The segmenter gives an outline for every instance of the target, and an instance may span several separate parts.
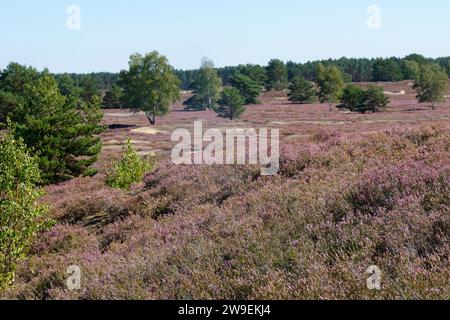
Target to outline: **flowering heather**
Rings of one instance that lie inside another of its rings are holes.
[[[450,127],[437,125],[413,129],[404,127],[376,130],[360,134],[328,132],[312,132],[307,141],[287,143],[282,147],[281,174],[271,177],[259,177],[259,168],[235,166],[176,166],[161,164],[156,171],[146,176],[144,184],[137,185],[128,193],[107,188],[100,177],[80,179],[47,188],[48,195],[42,200],[53,205],[52,214],[59,223],[33,243],[30,258],[18,266],[15,285],[1,294],[6,298],[41,299],[425,299],[450,298],[448,249],[450,242]],[[366,288],[367,268],[372,265],[378,265],[383,272],[382,291],[371,291]],[[82,269],[81,290],[70,292],[66,286],[66,268],[76,264]]]

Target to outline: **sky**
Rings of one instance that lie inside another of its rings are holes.
[[[12,61],[34,66],[39,69],[47,68],[52,72],[76,72],[80,73],[106,71],[117,72],[127,67],[129,55],[136,52],[143,53],[155,50],[167,56],[174,68],[187,69],[197,68],[202,58],[207,57],[213,60],[217,66],[236,65],[245,63],[266,64],[272,58],[302,62],[326,58],[403,56],[412,53],[419,53],[431,57],[450,56],[448,37],[450,33],[450,0],[340,0],[222,0],[38,0],[0,0],[0,70]],[[79,16],[76,11],[67,10],[72,6],[79,9]]]

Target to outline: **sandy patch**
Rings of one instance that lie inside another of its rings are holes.
[[[133,140],[135,139],[131,140],[132,144],[137,145],[151,145],[152,143],[152,141],[142,140]]]
[[[158,149],[154,150],[139,151],[138,154],[141,156],[155,156],[162,152],[162,150]]]
[[[124,118],[136,116],[135,115],[134,113],[105,113],[104,116],[109,117],[113,117]]]
[[[385,91],[383,92],[387,95],[391,95],[396,96],[405,95],[406,93],[406,91],[404,90],[399,91],[401,92],[395,92]]]
[[[166,134],[170,132],[161,130],[151,127],[141,127],[136,129],[131,130],[132,133],[137,133],[153,135],[160,134]]]
[[[103,144],[104,146],[119,145],[121,144],[121,142],[117,140],[113,139],[114,140],[111,140],[103,142]]]

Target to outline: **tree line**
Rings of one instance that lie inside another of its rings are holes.
[[[217,69],[218,74],[224,84],[229,85],[229,80],[231,75],[238,71],[257,80],[259,84],[265,87],[271,83],[270,79],[273,74],[272,68],[274,63],[285,65],[287,76],[287,81],[290,82],[297,77],[302,77],[309,81],[316,82],[318,75],[317,71],[318,65],[329,66],[333,65],[337,67],[342,71],[347,82],[386,82],[408,80],[414,79],[414,70],[417,64],[421,65],[427,63],[436,64],[442,67],[450,77],[450,57],[432,58],[427,58],[418,54],[411,54],[402,58],[393,57],[387,58],[346,58],[311,61],[304,63],[298,63],[290,61],[285,63],[277,59],[272,60],[265,66],[251,64],[218,68]],[[194,70],[177,70],[176,73],[182,84],[183,90],[191,90],[197,76],[199,69]]]
[[[317,68],[319,64],[326,66],[333,65],[338,67],[344,74],[346,81],[351,82],[384,82],[408,80],[412,80],[414,75],[415,63],[419,64],[430,63],[440,65],[447,73],[450,77],[450,57],[428,58],[418,54],[411,54],[402,58],[395,57],[383,58],[346,58],[311,61],[304,63],[298,63],[291,61],[285,63],[287,75],[287,81],[291,82],[294,78],[299,76],[313,82],[317,81]],[[119,73],[99,72],[101,73],[78,74],[74,73],[56,74],[54,75],[58,82],[62,78],[66,78],[61,81],[68,81],[80,87],[89,87],[104,93],[111,89],[119,81]],[[221,79],[223,84],[229,85],[230,77],[237,71],[253,78],[261,85],[265,87],[268,80],[268,66],[257,65],[253,64],[232,66],[216,68],[218,74]],[[182,90],[191,90],[200,69],[194,69],[192,70],[175,70],[175,73],[180,80]]]
[[[101,107],[122,108],[145,113],[150,123],[154,125],[159,117],[169,113],[172,105],[180,100],[182,83],[176,71],[169,63],[166,57],[155,51],[144,55],[134,54],[130,56],[128,69],[120,72],[116,78],[104,74],[103,79],[111,84],[103,94],[97,78],[87,74],[75,79],[69,74],[54,76],[46,70],[40,72],[33,68],[11,62],[4,70],[0,70],[0,123],[9,124],[11,132],[37,154],[44,184],[59,182],[78,176],[96,174],[91,167],[102,147],[98,135],[104,129],[100,124],[102,117]],[[380,112],[390,103],[380,86],[371,86],[365,90],[349,83],[348,75],[336,64],[318,63],[314,72],[314,82],[303,76],[296,76],[290,80],[288,65],[276,59],[270,61],[267,67],[252,65],[242,66],[230,73],[225,82],[210,59],[204,59],[191,84],[192,96],[184,102],[185,110],[212,110],[221,116],[233,120],[239,118],[247,105],[256,104],[262,90],[287,90],[289,99],[293,104],[318,101],[328,104],[331,112],[335,107],[357,112]],[[448,86],[448,72],[440,63],[412,54],[403,62],[416,90],[419,102],[431,103],[433,110],[439,102],[444,102]]]

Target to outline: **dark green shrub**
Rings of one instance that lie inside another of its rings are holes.
[[[296,103],[313,102],[316,94],[315,85],[301,77],[294,78],[289,87],[289,92],[288,96],[290,102]]]
[[[235,119],[240,117],[240,116],[245,110],[244,104],[246,100],[240,95],[239,90],[233,88],[225,88],[222,94],[221,98],[219,102],[219,106],[216,111],[219,115],[225,118],[229,118],[231,120]]]
[[[241,95],[245,100],[245,104],[255,104],[259,103],[258,98],[262,90],[262,88],[257,82],[246,76],[240,73],[236,73],[230,80],[230,81],[234,88],[238,89]]]

